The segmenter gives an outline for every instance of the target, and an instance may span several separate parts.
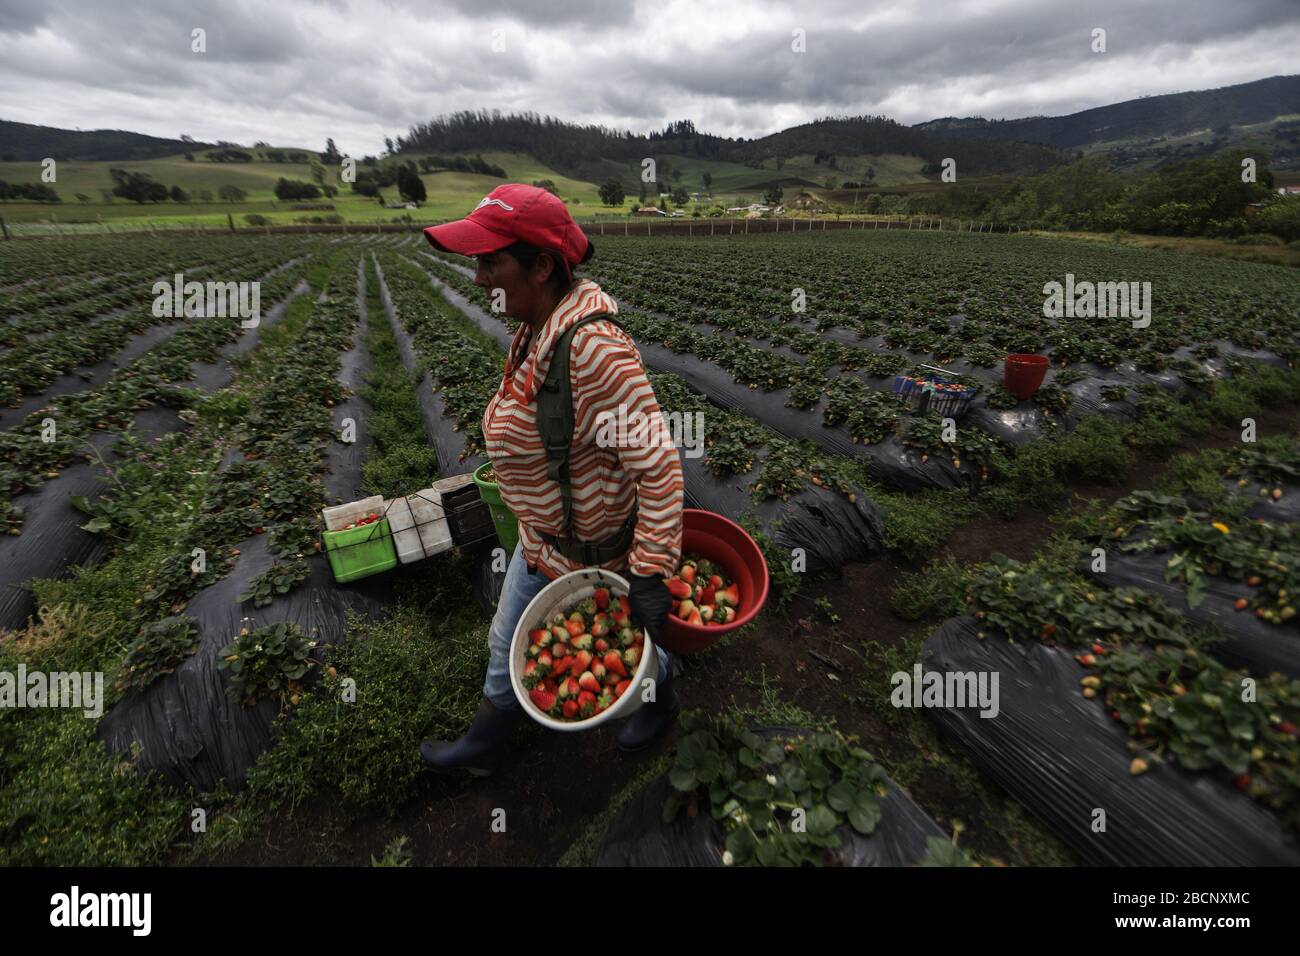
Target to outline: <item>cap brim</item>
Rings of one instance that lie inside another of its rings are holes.
[[[470,219],[464,219],[426,228],[424,234],[430,243],[437,249],[466,256],[473,256],[497,251],[517,241],[512,237],[503,235],[488,229]]]

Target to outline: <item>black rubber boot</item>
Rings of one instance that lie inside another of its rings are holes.
[[[642,750],[650,745],[662,734],[671,727],[681,707],[675,693],[670,667],[668,677],[657,685],[655,701],[644,704],[625,721],[616,738],[617,747],[624,752],[634,752]]]
[[[419,754],[427,768],[441,772],[464,770],[477,777],[488,776],[497,769],[513,728],[521,715],[519,709],[503,710],[496,707],[485,697],[465,734],[457,741],[422,741]]]

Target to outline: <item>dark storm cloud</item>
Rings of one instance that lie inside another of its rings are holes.
[[[613,26],[625,26],[632,23],[637,4],[631,0],[549,0],[545,2],[532,2],[516,0],[447,0],[447,6],[467,17],[521,21],[535,27],[555,26],[569,28],[584,26],[601,29]]]
[[[643,132],[683,117],[719,134],[757,136],[826,115],[883,113],[908,124],[944,115],[1001,117],[1066,113],[1144,95],[1228,85],[1293,71],[1300,42],[1300,4],[1293,0],[1101,0],[961,0],[954,2],[816,0],[810,3],[563,0],[549,4],[514,0],[308,0],[115,3],[65,0],[37,3],[0,0],[0,72],[5,118],[68,127],[112,126],[145,132],[319,147],[327,134],[352,153],[372,152],[416,122],[463,109],[528,111]],[[207,30],[207,54],[191,53],[191,29]],[[1107,53],[1091,52],[1091,30],[1107,30]],[[806,53],[791,51],[792,30],[806,31]]]

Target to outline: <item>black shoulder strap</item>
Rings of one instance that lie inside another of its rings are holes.
[[[574,334],[579,327],[589,322],[604,319],[617,323],[609,313],[596,313],[579,319],[563,331],[556,341],[545,380],[537,395],[537,425],[548,459],[547,474],[550,479],[559,482],[563,499],[564,512],[562,536],[570,536],[572,512],[572,493],[569,470],[571,448],[575,426],[570,375],[571,343]]]

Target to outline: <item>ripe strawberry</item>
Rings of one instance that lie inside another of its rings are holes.
[[[703,619],[699,611],[694,608],[686,619],[686,623],[698,626],[703,626]]]
[[[710,587],[717,589],[723,587],[724,583],[722,578],[719,575],[715,574],[710,576],[708,583]]]
[[[599,681],[591,671],[583,671],[577,682],[580,689],[594,693],[598,693],[601,689],[601,685]]]
[[[560,682],[559,687],[559,694],[560,698],[576,697],[581,689],[577,680],[570,675]]]
[[[585,690],[578,695],[577,700],[579,711],[582,717],[590,717],[595,711],[597,698],[596,694]]]
[[[540,688],[534,688],[530,693],[530,699],[536,707],[544,712],[550,712],[555,705],[557,699],[555,695]]]
[[[586,650],[579,650],[574,656],[576,662],[574,666],[575,672],[580,674],[584,671],[588,670],[593,659],[591,652]]]
[[[1243,597],[1236,600],[1234,604],[1235,609],[1239,611],[1246,609],[1249,604],[1249,600]]]
[[[596,605],[602,612],[608,608],[610,601],[610,594],[607,588],[602,587],[596,589],[593,596]]]
[[[579,708],[577,700],[570,698],[563,702],[562,710],[563,716],[567,719],[574,719],[578,716]]]
[[[1233,781],[1234,786],[1239,790],[1244,792],[1248,790],[1251,782],[1251,778],[1248,774],[1242,773],[1234,776]]]
[[[638,647],[643,646],[645,639],[643,632],[638,630],[634,632],[633,641],[633,646]]]
[[[1090,667],[1094,665],[1096,661],[1095,656],[1090,653],[1084,653],[1086,654],[1077,655],[1076,660],[1084,666]]]
[[[525,665],[522,674],[522,681],[525,688],[530,689],[536,687],[544,675],[537,674],[538,663],[534,660],[528,660]]]
[[[610,623],[608,619],[602,616],[598,615],[596,620],[593,623],[589,631],[594,638],[604,638],[610,631]]]
[[[548,677],[542,682],[542,686],[547,692],[558,695],[558,681],[553,677]]]
[[[612,687],[613,686],[620,682],[621,678],[614,672],[607,669],[602,682],[606,688]]]
[[[1104,646],[1098,643],[1094,643],[1091,647],[1092,652],[1098,656],[1102,656],[1106,654],[1106,650]]]
[[[1279,730],[1284,733],[1293,736],[1297,736],[1297,725],[1290,721],[1284,721],[1279,726]]]
[[[741,602],[741,598],[739,586],[737,582],[733,582],[720,594],[725,595],[727,605],[737,609]]]
[[[629,675],[623,661],[617,652],[611,651],[604,656],[603,660],[604,666],[621,677],[625,678]]]
[[[1260,584],[1262,579],[1257,575],[1252,575],[1246,579],[1247,586],[1255,587]]]
[[[701,589],[698,600],[698,603],[702,605],[710,605],[715,603],[716,597],[716,589],[711,586],[707,586]]]
[[[546,639],[551,636],[549,631],[545,629],[535,629],[529,631],[530,643],[537,645],[547,645],[551,642]]]
[[[618,600],[621,610],[624,616],[631,615],[631,610],[630,601],[626,595],[619,595]]]
[[[552,644],[549,649],[554,659],[558,660],[567,656],[571,656],[572,650],[567,643],[557,642]]]
[[[679,577],[688,584],[694,584],[697,574],[697,568],[691,564],[684,564],[679,572]]]
[[[565,623],[565,628],[570,638],[576,638],[587,630],[579,614],[579,620],[568,619]]]
[[[675,576],[669,579],[666,586],[671,595],[678,600],[688,599],[692,592],[691,586],[679,577]]]
[[[631,684],[631,680],[621,680],[614,686],[614,694],[616,698],[620,697],[627,691]]]
[[[602,655],[609,649],[610,645],[608,641],[603,638],[597,638],[594,642],[593,647],[595,652]]]

